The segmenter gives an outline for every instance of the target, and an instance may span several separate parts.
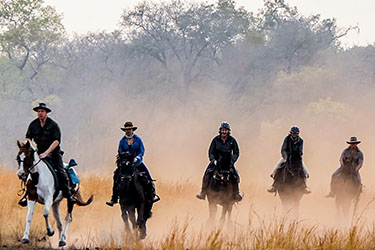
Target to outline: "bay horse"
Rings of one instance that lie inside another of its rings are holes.
[[[352,201],[355,205],[359,200],[362,185],[358,179],[357,176],[358,173],[350,166],[343,166],[342,170],[337,176],[333,177],[332,184],[332,191],[335,195],[335,201],[337,210],[340,215],[344,216],[348,215],[348,214]]]
[[[305,179],[305,175],[302,166],[302,161],[293,162],[287,161],[279,172],[275,175],[275,187],[282,203],[286,210],[292,209],[298,212],[299,204],[302,197],[305,192],[305,186],[306,188]]]
[[[29,232],[33,214],[36,203],[44,204],[43,214],[46,223],[47,235],[52,236],[54,235],[54,231],[49,222],[49,213],[51,206],[59,233],[59,247],[65,246],[68,227],[72,221],[72,215],[73,205],[68,206],[68,212],[65,218],[65,226],[63,230],[59,209],[60,203],[64,198],[61,190],[56,190],[54,177],[52,173],[45,162],[39,158],[35,145],[29,141],[20,143],[18,140],[17,145],[19,149],[17,156],[18,168],[17,174],[19,178],[26,182],[27,187],[31,187],[35,185],[35,187],[28,190],[28,194],[27,205],[28,209],[26,219],[26,224],[24,234],[22,239],[22,243],[25,244],[29,243]],[[76,205],[83,206],[87,206],[93,201],[93,194],[85,203],[82,199],[79,189],[79,185],[77,184],[74,189],[74,196],[77,201]]]
[[[139,171],[133,162],[134,158],[129,152],[125,152],[117,161],[117,165],[119,168],[119,175],[117,181],[117,189],[120,199],[120,203],[122,214],[122,218],[127,232],[132,232],[128,221],[130,220],[133,229],[137,234],[140,239],[144,239],[146,236],[146,222],[151,216],[153,203],[146,190],[149,181],[146,173]]]
[[[212,223],[215,219],[217,211],[217,206],[220,205],[222,206],[222,211],[220,221],[221,226],[223,226],[225,222],[227,216],[227,224],[229,228],[232,224],[231,218],[232,208],[236,201],[233,196],[233,190],[232,181],[236,181],[234,176],[233,171],[229,166],[229,164],[224,164],[219,160],[211,177],[209,183],[207,190],[207,195],[209,206],[209,216],[208,223]]]

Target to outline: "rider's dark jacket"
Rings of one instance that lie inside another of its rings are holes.
[[[52,118],[47,117],[44,127],[41,127],[39,117],[31,122],[26,133],[26,138],[32,139],[36,142],[39,154],[44,153],[51,145],[56,139],[60,144],[53,150],[49,156],[55,169],[59,179],[59,183],[63,192],[64,197],[70,197],[71,195],[68,184],[68,177],[64,168],[62,157],[62,152],[60,149],[61,138],[61,134],[60,129],[57,123],[51,119]]]
[[[351,150],[350,145],[349,147],[345,149],[342,153],[340,157],[340,161],[342,161],[344,166],[346,166],[354,169],[355,168],[359,165],[362,165],[364,157],[363,158],[363,153],[357,146],[355,151]]]
[[[302,160],[303,150],[303,139],[300,137],[293,138],[291,137],[293,136],[290,135],[286,136],[283,142],[281,149],[281,154],[284,159],[288,160],[297,161]]]
[[[34,139],[35,143],[37,144],[38,152],[39,154],[45,152],[55,140],[59,141],[60,144],[61,142],[61,134],[60,129],[57,123],[51,119],[52,118],[47,117],[44,127],[41,126],[39,118],[36,119],[31,122],[26,133],[26,138],[30,139]],[[53,155],[60,152],[60,146],[57,146],[52,152]]]
[[[234,166],[234,164],[237,160],[239,156],[239,147],[237,142],[233,136],[232,138],[229,134],[227,139],[224,143],[222,139],[221,140],[221,135],[217,135],[212,141],[209,148],[209,158],[210,162],[217,161],[221,160],[223,164],[226,164],[230,166]]]

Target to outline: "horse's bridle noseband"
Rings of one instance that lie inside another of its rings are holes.
[[[39,164],[41,160],[40,158],[38,161],[29,168],[26,171],[24,168],[24,172],[27,174],[29,174],[33,168]],[[19,168],[20,168],[20,164],[21,162],[23,163],[26,161],[23,159],[21,160],[19,155],[17,155],[16,160],[18,163]],[[32,148],[31,150],[33,155],[35,152]]]

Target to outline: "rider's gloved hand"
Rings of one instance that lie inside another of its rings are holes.
[[[133,163],[136,163],[140,161],[139,157],[135,157],[133,161]]]

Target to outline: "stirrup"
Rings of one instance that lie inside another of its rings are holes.
[[[311,190],[307,187],[305,187],[304,192],[304,194],[310,194],[311,192]]]
[[[243,199],[242,195],[240,193],[236,193],[232,196],[234,196],[235,201],[239,202],[240,201]]]
[[[152,203],[156,203],[156,202],[160,201],[160,196],[156,194],[155,195],[153,199],[152,198]]]
[[[198,194],[197,193],[196,198],[203,200],[205,200],[206,194],[202,192]]]
[[[324,197],[328,198],[333,198],[336,196],[331,192],[329,192],[329,194]]]
[[[272,186],[266,190],[271,193],[276,193],[276,188],[273,186]]]
[[[112,207],[119,202],[115,201],[111,200],[112,201],[106,202],[106,206],[107,205]]]

